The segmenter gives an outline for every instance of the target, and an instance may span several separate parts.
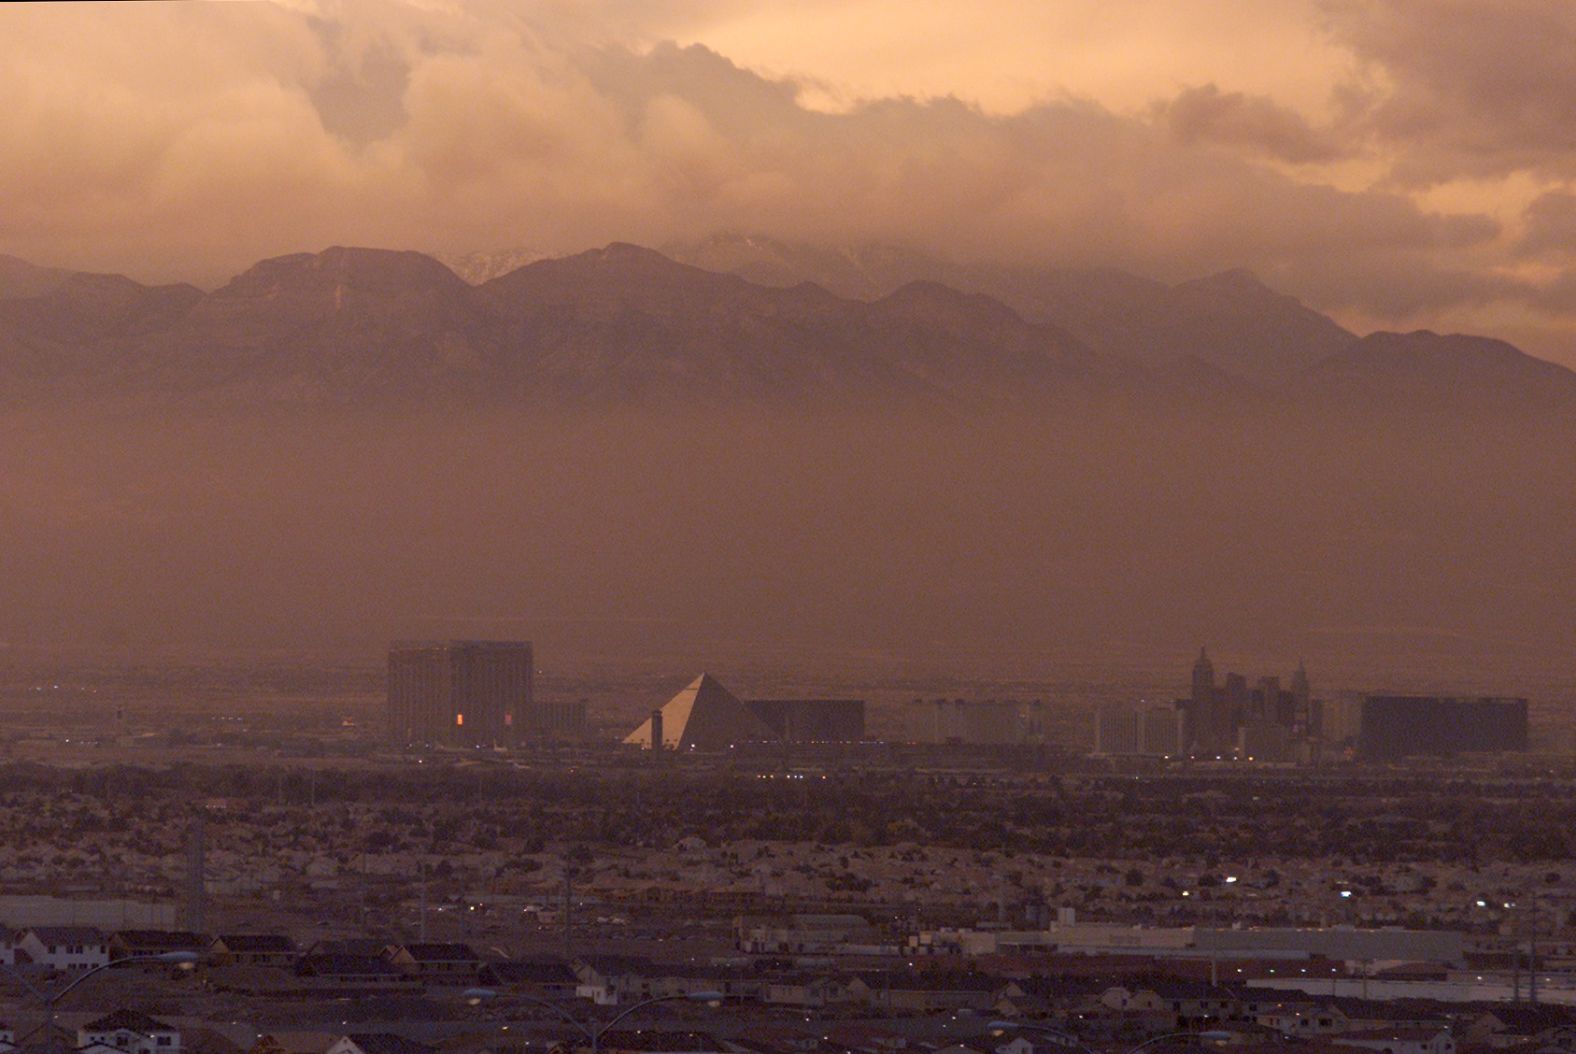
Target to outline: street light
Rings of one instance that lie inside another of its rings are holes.
[[[519,999],[551,1010],[581,1033],[589,1041],[591,1054],[599,1054],[601,1039],[620,1022],[638,1010],[663,1002],[684,1001],[697,1002],[715,1008],[727,998],[724,993],[716,991],[697,991],[683,994],[654,997],[631,1005],[604,1023],[587,1025],[562,1005],[552,1001],[522,994],[514,996]],[[498,998],[499,992],[486,988],[470,988],[461,993],[463,998],[472,1005]]]
[[[1092,1048],[1078,1037],[1061,1029],[1036,1023],[996,1020],[988,1023],[987,1030],[995,1037],[1009,1031],[1036,1031],[1075,1045],[1087,1054],[1097,1054]],[[1153,1045],[1168,1039],[1185,1038],[1203,1041],[1218,1041],[1230,1039],[1232,1033],[1220,1030],[1206,1030],[1191,1032],[1172,1032],[1152,1037],[1129,1049],[1125,1054],[1138,1054]]]
[[[190,970],[200,958],[194,951],[172,951],[163,953],[131,955],[90,968],[53,993],[46,993],[32,983],[25,975],[10,964],[0,963],[0,969],[18,981],[48,1014],[46,1025],[50,1032],[50,1041],[53,1042],[56,1016],[56,1005],[61,999],[90,978],[107,970],[125,965],[139,963],[161,963],[179,966],[182,970]]]

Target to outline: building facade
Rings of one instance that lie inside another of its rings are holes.
[[[863,700],[847,699],[744,699],[744,705],[783,741],[793,743],[836,742],[857,742],[865,738],[865,705]]]
[[[389,738],[396,743],[472,747],[515,745],[525,738],[533,707],[533,656],[530,641],[398,641],[389,651],[387,713]]]
[[[1528,702],[1526,698],[1490,697],[1471,698],[1404,695],[1371,695],[1363,697],[1356,729],[1356,755],[1365,760],[1392,760],[1411,755],[1444,755],[1473,752],[1519,752],[1528,750]]]
[[[1127,755],[1140,753],[1140,714],[1135,708],[1121,704],[1107,704],[1099,707],[1096,712],[1095,731],[1095,753],[1099,755]]]
[[[941,699],[928,700],[916,699],[907,704],[905,715],[909,738],[917,743],[1000,746],[1018,746],[1043,742],[1045,724],[1042,705],[1038,701]]]

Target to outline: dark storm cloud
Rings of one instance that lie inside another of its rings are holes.
[[[1527,255],[1576,255],[1576,195],[1566,191],[1553,191],[1541,195],[1529,205],[1524,214],[1524,231],[1516,246],[1518,251]]]
[[[1426,184],[1464,177],[1491,177],[1525,169],[1563,180],[1576,174],[1576,6],[1564,0],[1384,0],[1380,2],[1330,1],[1325,7],[1331,30],[1363,63],[1364,87],[1347,91],[1351,126],[1399,151],[1393,175],[1406,183]]]
[[[1349,156],[1354,149],[1334,134],[1313,127],[1304,116],[1263,96],[1251,96],[1241,92],[1223,92],[1213,83],[1185,89],[1172,99],[1156,106],[1156,116],[1182,143],[1214,142],[1293,163],[1332,161]]]

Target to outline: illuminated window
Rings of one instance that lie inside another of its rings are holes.
[[[457,713],[455,722],[457,726],[463,726],[464,722],[464,717],[463,713]]]

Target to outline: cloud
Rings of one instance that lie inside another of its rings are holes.
[[[1394,103],[1419,91],[1417,76],[1380,73],[1385,33],[1332,7],[1331,25],[1364,56],[1369,81],[1347,83],[1334,109],[1314,119],[1272,95],[1196,79],[1155,106],[1124,108],[1063,91],[1005,111],[948,95],[871,97],[824,109],[822,83],[748,69],[713,48],[658,39],[737,15],[737,4],[674,1],[626,16],[617,3],[519,5],[472,0],[456,4],[124,5],[93,14],[73,8],[0,8],[0,182],[9,194],[0,222],[0,250],[40,263],[216,284],[263,257],[347,243],[461,253],[516,245],[562,253],[621,239],[655,245],[733,229],[840,247],[867,242],[896,243],[963,260],[1122,268],[1174,281],[1245,265],[1317,307],[1428,325],[1428,313],[1528,302],[1535,287],[1514,273],[1512,252],[1550,254],[1561,236],[1558,195],[1528,211],[1519,248],[1511,246],[1494,217],[1468,203],[1453,212],[1423,206],[1407,184],[1321,183],[1331,165],[1370,164],[1383,127],[1396,143]]]
[[[1238,264],[1269,270],[1347,250],[1372,253],[1430,251],[1493,236],[1488,220],[1432,214],[1397,194],[1345,191],[1295,181],[1240,156],[1243,145],[1281,156],[1324,157],[1336,148],[1305,122],[1263,98],[1196,88],[1171,103],[1166,130],[1082,98],[1054,98],[1007,115],[952,98],[882,98],[827,114],[802,105],[803,82],[751,72],[704,46],[588,44],[507,7],[141,7],[102,20],[70,11],[4,12],[0,73],[10,104],[0,119],[0,175],[15,203],[0,224],[0,248],[31,259],[165,277],[221,278],[262,256],[344,242],[460,251],[516,243],[568,251],[618,238],[656,243],[727,227],[824,242],[897,241],[958,256],[1121,266],[1178,278]]]
[[[1351,310],[1391,328],[1403,324],[1428,327],[1434,317],[1463,309],[1480,309],[1507,301],[1524,302],[1536,295],[1536,286],[1517,276],[1490,267],[1472,268],[1443,264],[1424,251],[1380,253],[1360,251],[1294,260],[1265,276],[1278,286],[1299,289],[1305,297],[1329,311]]]
[[[1553,315],[1567,317],[1576,314],[1576,269],[1561,272],[1548,282],[1539,287],[1527,297],[1528,302],[1533,306]]]
[[[1528,256],[1551,255],[1576,256],[1576,195],[1567,190],[1543,193],[1528,206],[1523,215],[1524,230],[1516,245],[1517,252]]]
[[[1223,92],[1212,83],[1182,90],[1176,97],[1155,107],[1155,116],[1181,143],[1214,142],[1292,163],[1327,162],[1350,156],[1353,147],[1329,132],[1316,129],[1301,115],[1264,96],[1250,96],[1240,92]]]
[[[1490,5],[1471,0],[1327,0],[1325,14],[1332,37],[1350,49],[1359,64],[1358,77],[1344,91],[1352,129],[1371,135],[1397,152],[1392,177],[1407,184],[1423,185],[1463,178],[1487,178],[1524,170],[1560,180],[1576,176],[1576,6],[1562,0],[1501,0]]]

